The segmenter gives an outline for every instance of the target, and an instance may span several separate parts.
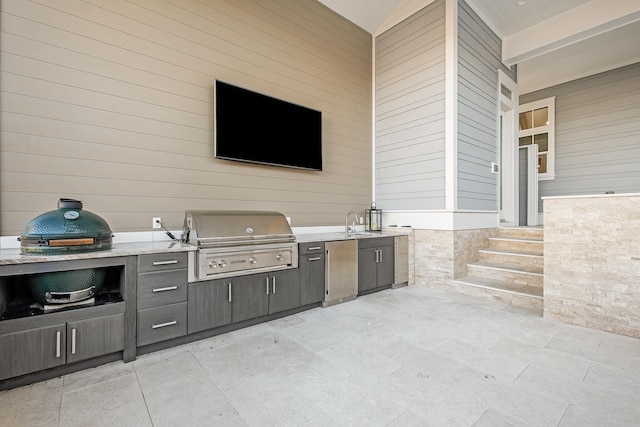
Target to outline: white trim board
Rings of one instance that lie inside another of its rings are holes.
[[[459,230],[489,228],[497,228],[499,224],[499,216],[497,211],[459,211],[455,212],[449,211],[387,211],[383,210],[383,225],[386,227],[393,225],[400,227],[410,227],[414,229],[445,230]]]

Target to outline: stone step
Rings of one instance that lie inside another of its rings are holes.
[[[515,264],[519,265],[543,267],[544,263],[544,257],[542,252],[522,251],[499,249],[481,249],[478,251],[479,255],[479,260],[487,262],[507,264]]]
[[[493,237],[489,239],[489,248],[497,250],[508,250],[515,251],[534,252],[543,253],[544,244],[542,240],[532,239]]]
[[[526,285],[517,285],[512,283],[480,277],[466,276],[452,281],[451,288],[457,292],[472,296],[479,297],[490,300],[494,300],[503,302],[535,311],[541,315],[543,311],[543,290],[538,287],[534,287]]]
[[[542,288],[544,278],[542,266],[528,266],[513,264],[498,263],[483,261],[479,261],[467,265],[467,271],[469,276],[489,279],[513,284],[513,286],[529,286]]]
[[[500,227],[498,230],[498,237],[513,238],[519,239],[523,239],[544,240],[544,229],[541,227]]]

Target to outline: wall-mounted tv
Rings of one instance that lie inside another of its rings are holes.
[[[322,170],[322,123],[321,112],[258,93],[216,80],[214,86],[214,150],[216,158],[320,171]]]

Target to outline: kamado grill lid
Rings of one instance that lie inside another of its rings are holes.
[[[22,254],[63,254],[107,250],[111,248],[112,240],[112,232],[108,224],[100,216],[82,209],[82,201],[71,199],[61,198],[58,203],[58,209],[44,213],[32,219],[26,226],[20,238]]]

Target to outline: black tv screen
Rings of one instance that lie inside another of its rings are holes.
[[[214,149],[216,158],[321,171],[322,167],[322,149],[321,112],[277,99],[216,80],[214,87]]]

